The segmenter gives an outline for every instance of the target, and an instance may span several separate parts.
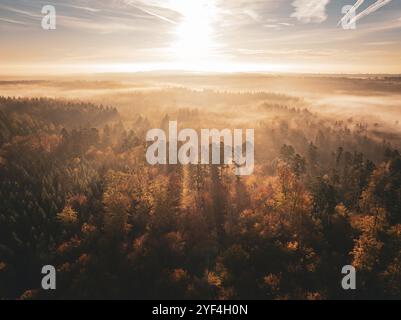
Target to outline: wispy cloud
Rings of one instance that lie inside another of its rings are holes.
[[[279,23],[274,23],[266,24],[262,25],[266,28],[279,29],[280,29],[288,27],[291,27],[295,25],[290,23],[284,22],[277,22]]]
[[[63,7],[75,9],[87,11],[93,13],[97,13],[103,11],[100,9],[86,6],[74,5],[70,4],[66,4],[62,3],[64,4],[58,4],[58,6],[63,6]]]
[[[12,7],[1,5],[0,6],[1,10],[2,10],[14,13],[21,15],[27,16],[33,18],[35,18],[42,17],[38,14],[36,14],[25,10],[19,9]]]
[[[320,56],[324,57],[329,56],[333,56],[339,52],[335,50],[326,50],[304,49],[289,49],[285,50],[281,49],[274,50],[264,49],[249,49],[243,48],[235,50],[240,54],[245,55],[249,55],[253,56],[257,55],[266,57],[267,56],[289,56],[293,57],[302,56]]]
[[[329,4],[330,0],[296,0],[291,4],[295,9],[291,16],[295,18],[299,21],[303,23],[320,23],[324,22],[327,18],[326,7]]]
[[[79,30],[83,30],[103,34],[109,34],[119,32],[133,32],[143,30],[143,27],[136,25],[132,23],[127,23],[126,19],[110,19],[101,21],[97,21],[75,17],[69,16],[59,15],[58,17],[59,25],[73,29]]]
[[[11,19],[1,18],[0,16],[0,21],[6,22],[8,23],[22,25],[26,25],[26,23],[19,21]]]
[[[394,41],[378,41],[376,42],[369,42],[364,44],[364,45],[369,46],[387,46],[396,44],[396,42]]]

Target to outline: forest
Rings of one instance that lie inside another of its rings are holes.
[[[0,100],[0,299],[311,299],[401,299],[401,138],[396,118],[382,120],[324,112],[303,96],[260,90],[197,89],[173,86],[143,90],[112,84],[113,89],[120,87],[121,92],[113,94],[107,91],[74,96],[65,82],[52,87],[63,86],[63,97],[15,97],[5,94]],[[149,165],[146,161],[146,132],[153,128],[167,128],[169,121],[177,121],[180,128],[255,128],[255,169],[251,176],[235,176],[232,167],[223,164],[193,165]],[[57,269],[57,290],[41,290],[41,267],[52,264]],[[341,269],[346,265],[355,266],[357,273],[357,290],[343,290]],[[398,79],[392,84],[391,91],[400,91]],[[382,87],[383,80],[368,79],[372,87],[377,80]],[[92,88],[99,84],[89,84],[85,87]],[[331,79],[327,86],[338,80]]]

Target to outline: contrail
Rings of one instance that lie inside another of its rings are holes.
[[[376,2],[371,5],[363,11],[350,20],[348,24],[353,24],[355,23],[362,18],[367,16],[372,13],[378,10],[392,1],[393,0],[377,0]],[[347,13],[339,22],[338,25],[339,25],[344,21],[351,17],[352,14],[356,12],[356,11],[364,2],[364,0],[358,0],[354,5]]]
[[[9,23],[22,25],[26,25],[26,23],[19,21],[10,19],[2,18],[0,16],[0,21],[1,21]]]
[[[102,10],[98,9],[89,7],[80,6],[65,4],[59,4],[62,6],[74,9],[78,9],[83,10],[94,13],[100,12]]]
[[[157,18],[166,22],[173,24],[178,24],[175,21],[163,16],[148,10],[142,7],[135,4],[135,1],[131,0],[125,0],[124,2],[129,5],[149,15]]]
[[[141,7],[135,5],[131,5],[134,7],[140,10],[149,15],[172,24],[177,24],[176,22],[168,18],[155,13]]]
[[[372,13],[378,10],[382,7],[386,5],[392,1],[393,0],[378,0],[377,2],[373,4],[353,18],[349,23],[352,24],[356,22],[362,18],[367,16]]]
[[[353,13],[355,13],[358,8],[363,4],[365,0],[357,0],[357,1],[353,6],[346,14],[337,24],[338,26],[348,19]]]

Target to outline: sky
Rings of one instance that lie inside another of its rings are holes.
[[[0,74],[60,74],[90,72],[128,72],[158,70],[178,70],[228,72],[363,73],[401,73],[401,0],[166,0],[57,0],[51,1],[29,0],[0,0]],[[56,30],[44,30],[41,23],[44,16],[42,9],[44,5],[53,5],[56,11]],[[355,28],[346,28],[340,21],[346,13],[344,6],[356,5],[354,16],[344,18],[345,23],[354,23]]]

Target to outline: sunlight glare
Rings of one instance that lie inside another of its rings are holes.
[[[171,47],[171,51],[175,58],[182,62],[191,63],[196,63],[210,59],[213,52],[214,44],[212,23],[216,13],[216,9],[212,1],[198,0],[170,0],[172,8],[182,14],[183,18],[175,30],[176,40]]]

